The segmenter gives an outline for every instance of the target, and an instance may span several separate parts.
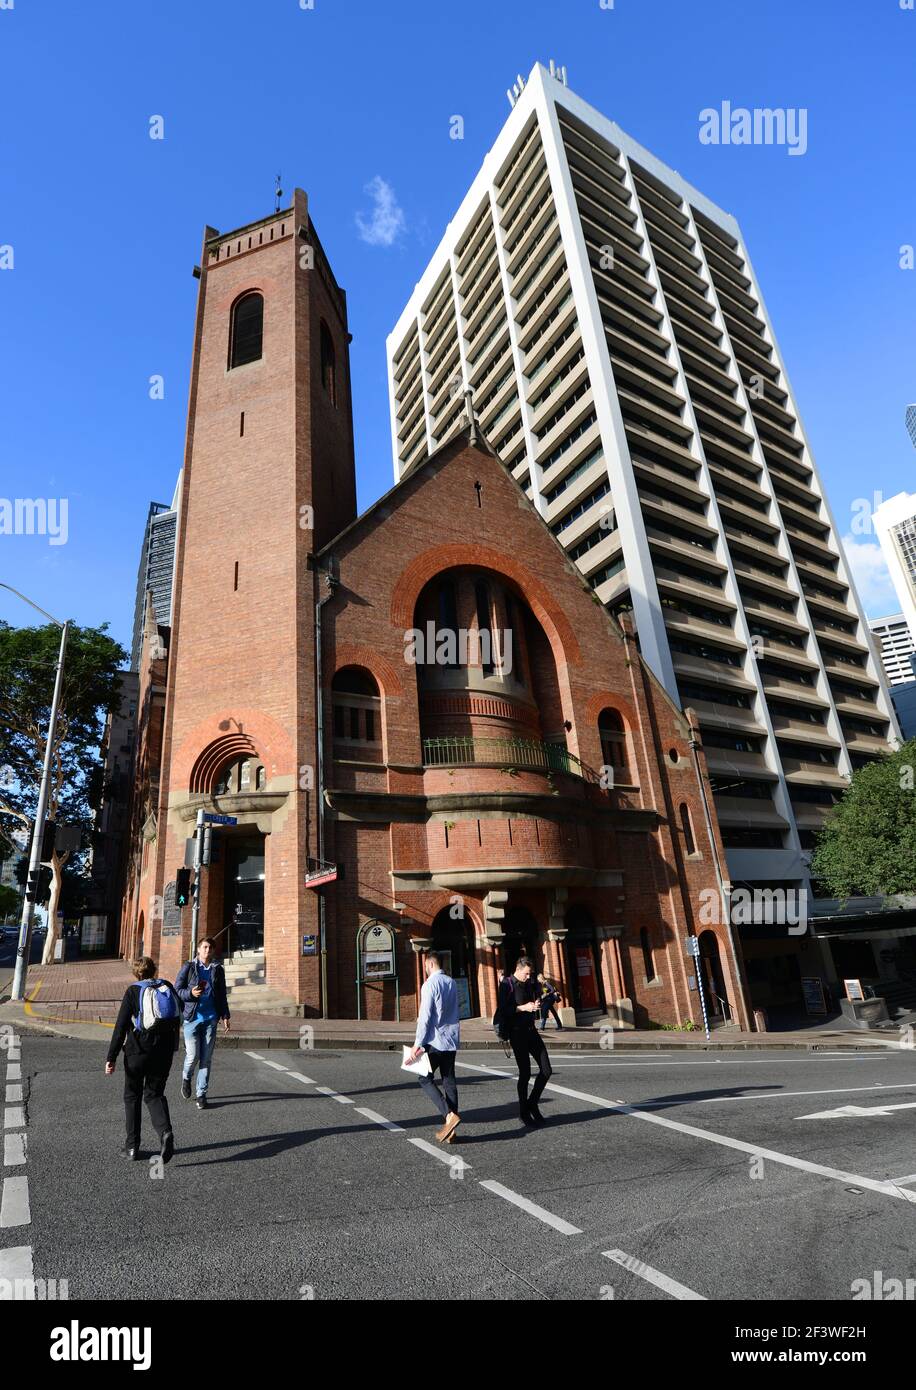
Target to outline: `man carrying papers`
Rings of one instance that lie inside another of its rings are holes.
[[[422,988],[414,1046],[405,1060],[409,1063],[417,1060],[425,1050],[430,1064],[430,1074],[418,1076],[419,1083],[444,1118],[444,1123],[435,1136],[439,1142],[454,1142],[454,1133],[460,1122],[455,1067],[456,1052],[460,1044],[459,1003],[457,987],[454,982],[442,969],[440,957],[434,952],[428,952],[425,961],[426,979]],[[441,1087],[435,1079],[437,1069],[441,1076]]]

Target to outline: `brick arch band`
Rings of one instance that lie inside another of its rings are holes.
[[[556,656],[562,658],[569,665],[579,664],[581,657],[579,644],[569,620],[553,599],[548,589],[512,556],[480,545],[453,544],[435,547],[416,557],[401,573],[392,591],[391,618],[393,626],[407,630],[413,626],[416,603],[425,585],[440,572],[455,568],[483,568],[513,580],[545,631]]]
[[[248,757],[258,757],[258,751],[252,739],[246,735],[237,733],[227,735],[209,744],[201,753],[191,769],[189,789],[192,793],[208,793],[212,791],[218,775],[227,763]]]

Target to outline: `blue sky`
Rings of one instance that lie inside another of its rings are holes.
[[[537,60],[565,62],[572,88],[740,219],[839,528],[848,533],[856,498],[916,489],[916,456],[904,430],[904,406],[916,398],[916,271],[899,268],[900,246],[916,243],[916,13],[891,0],[619,0],[605,10],[597,0],[466,0],[451,6],[420,0],[316,0],[308,11],[295,0],[123,3],[18,0],[0,11],[0,244],[14,247],[14,269],[0,272],[0,496],[68,498],[68,539],[0,535],[0,575],[53,613],[85,623],[110,622],[113,634],[128,646],[139,546],[149,501],[170,499],[182,455],[196,285],[192,275],[205,222],[226,231],[272,210],[274,175],[306,188],[317,229],[350,303],[359,502],[367,506],[392,480],[384,347],[386,336],[509,111],[505,89]],[[800,158],[779,147],[704,146],[698,138],[700,111],[728,99],[733,106],[807,108],[809,149]],[[874,540],[860,535],[855,546],[867,611],[879,615],[898,606],[874,561]],[[387,237],[365,240],[379,179],[391,190]],[[30,622],[27,609],[0,591],[0,618]],[[149,378],[164,377],[164,400],[149,399]],[[466,122],[463,141],[448,138],[456,113]],[[149,139],[151,117],[164,120],[164,140]]]

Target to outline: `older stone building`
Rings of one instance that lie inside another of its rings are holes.
[[[472,420],[361,516],[356,517],[346,308],[298,189],[291,208],[223,236],[207,228],[202,257],[163,726],[157,758],[146,751],[140,765],[161,767],[158,798],[139,782],[135,804],[156,807],[146,815],[122,925],[124,953],[143,947],[173,973],[190,948],[191,911],[174,905],[174,884],[199,812],[232,816],[237,824],[215,830],[216,861],[200,873],[200,931],[216,937],[222,954],[251,961],[268,1007],[294,1007],[305,1016],[413,1018],[425,949],[443,950],[470,1017],[492,1012],[498,972],[525,950],[553,978],[578,1016],[641,1025],[700,1018],[697,963],[687,954],[687,935],[698,934],[706,999],[713,1013],[747,1025],[740,963],[723,910],[722,853],[696,722],[676,707],[640,658],[634,636],[611,619]]]

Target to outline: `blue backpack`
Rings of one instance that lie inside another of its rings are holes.
[[[139,1010],[133,1021],[135,1030],[147,1034],[158,1031],[161,1025],[176,1022],[178,1018],[178,1000],[172,987],[168,982],[158,979],[139,981]]]

